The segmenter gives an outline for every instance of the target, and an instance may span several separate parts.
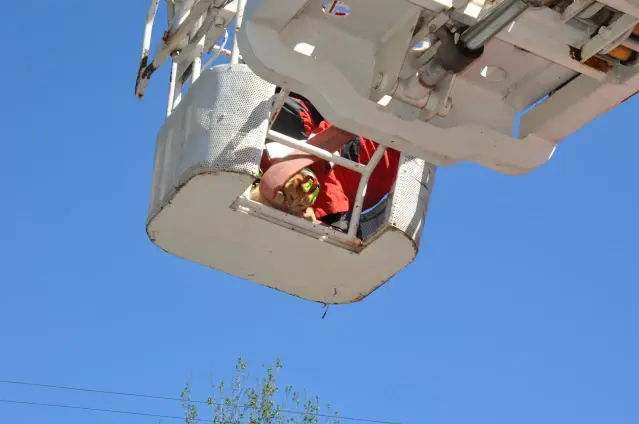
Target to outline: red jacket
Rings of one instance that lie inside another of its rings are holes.
[[[360,174],[337,165],[327,171],[327,163],[321,162],[313,166],[313,170],[316,174],[321,184],[321,191],[313,207],[318,219],[331,214],[348,212],[352,210],[361,176]],[[364,210],[369,209],[382,200],[385,195],[389,193],[396,179],[398,171],[400,154],[397,150],[387,148],[381,160],[369,179],[363,206]],[[364,165],[368,163],[380,144],[359,136],[359,153],[356,158],[348,158]],[[313,132],[319,132],[331,125],[324,120]]]

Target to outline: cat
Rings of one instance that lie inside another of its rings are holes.
[[[289,213],[303,218],[312,222],[318,221],[312,207],[316,197],[318,188],[313,181],[308,181],[310,176],[300,172],[291,177],[277,193],[272,202],[270,202],[259,192],[259,183],[253,186],[250,193],[250,199],[262,204],[272,206]]]

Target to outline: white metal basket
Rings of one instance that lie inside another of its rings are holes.
[[[219,65],[203,72],[163,126],[158,136],[147,230],[150,239],[163,250],[183,258],[305,299],[331,304],[347,303],[361,300],[409,264],[417,255],[435,170],[416,157],[401,155],[398,179],[387,199],[361,216],[362,244],[351,244],[344,234],[330,227],[309,222],[248,200],[244,194],[257,176],[267,133],[269,112],[274,86],[257,77],[246,65]]]

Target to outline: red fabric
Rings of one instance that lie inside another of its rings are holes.
[[[327,172],[327,164],[321,162],[312,168],[321,183],[321,191],[314,205],[315,213],[318,219],[331,214],[348,212],[352,209],[355,199],[361,175],[355,172],[337,165]],[[391,189],[395,181],[398,170],[400,153],[396,150],[387,148],[380,162],[370,177],[363,206],[364,210],[376,205]],[[362,137],[360,143],[359,158],[358,162],[364,165],[368,163],[379,144]],[[313,132],[319,132],[331,125],[324,120]]]

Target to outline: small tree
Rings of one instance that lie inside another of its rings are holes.
[[[279,357],[275,363],[266,369],[266,375],[261,378],[257,378],[253,387],[247,384],[249,376],[246,362],[239,357],[236,367],[232,384],[229,391],[222,379],[219,383],[212,382],[213,395],[205,402],[191,401],[191,383],[187,383],[181,395],[182,405],[185,412],[185,424],[195,424],[209,422],[217,424],[339,424],[339,417],[337,411],[333,411],[329,403],[326,408],[326,412],[320,413],[319,397],[308,397],[305,390],[302,396],[290,386],[286,386],[283,392],[278,392],[277,383],[279,372],[282,368]],[[197,404],[205,403],[212,409],[213,415],[211,419],[200,418]]]

